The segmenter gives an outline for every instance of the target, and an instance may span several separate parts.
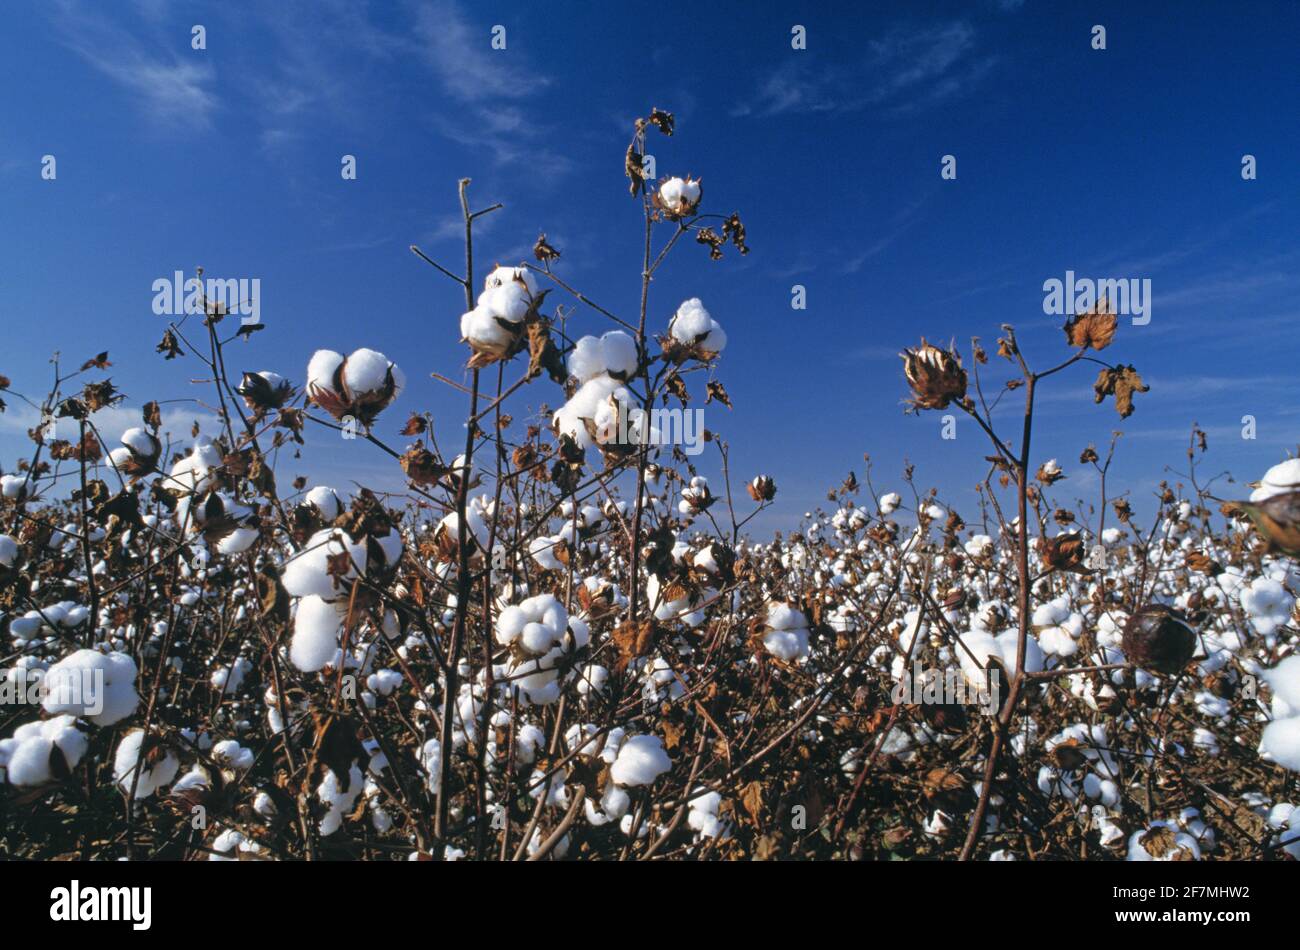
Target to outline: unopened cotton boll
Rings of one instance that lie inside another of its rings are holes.
[[[648,785],[654,782],[658,776],[670,770],[672,763],[663,746],[662,740],[657,735],[636,735],[625,738],[610,770],[610,779],[623,787],[630,787]]]

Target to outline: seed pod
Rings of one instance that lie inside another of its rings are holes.
[[[1131,616],[1125,626],[1122,637],[1122,649],[1127,659],[1136,665],[1159,673],[1173,675],[1182,671],[1191,659],[1196,647],[1196,632],[1188,625],[1182,613],[1159,604],[1143,607]]]
[[[1243,512],[1251,519],[1260,535],[1264,537],[1272,551],[1278,551],[1292,558],[1300,558],[1300,490],[1273,495],[1257,503],[1241,502],[1229,502],[1223,506],[1225,513]]]
[[[914,394],[910,404],[917,409],[945,409],[952,400],[960,401],[966,398],[967,376],[955,349],[951,346],[947,352],[927,343],[923,336],[920,348],[905,350],[902,354],[905,376]]]

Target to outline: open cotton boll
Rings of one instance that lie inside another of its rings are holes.
[[[1274,667],[1264,672],[1263,677],[1274,692],[1274,716],[1285,716],[1300,715],[1300,655],[1293,655],[1284,659]],[[1279,712],[1278,700],[1282,701],[1284,712]]]
[[[1268,577],[1260,577],[1251,582],[1250,588],[1240,591],[1240,602],[1242,607],[1250,617],[1252,624],[1261,635],[1268,636],[1274,633],[1278,627],[1287,624],[1297,600],[1277,581]]]
[[[137,668],[133,659],[125,653],[102,653],[88,648],[73,653],[51,666],[45,675],[43,708],[50,714],[67,713],[81,717],[98,726],[112,725],[130,716],[137,708],[139,697],[135,687]]]
[[[14,538],[6,534],[0,534],[0,567],[8,568],[13,567],[18,558],[19,552],[18,544]]]
[[[285,589],[292,597],[313,595],[328,600],[341,596],[345,591],[335,585],[335,578],[329,574],[329,558],[348,552],[351,562],[345,577],[354,580],[359,572],[365,572],[367,562],[367,547],[365,543],[354,543],[341,529],[327,528],[311,536],[304,548],[285,563],[281,577]]]
[[[674,339],[685,346],[694,347],[702,353],[711,354],[721,353],[726,343],[726,336],[721,327],[711,316],[698,298],[691,298],[681,304],[670,323],[669,332]]]
[[[304,672],[317,672],[330,663],[339,647],[345,614],[339,607],[315,595],[310,595],[302,598],[297,605],[293,621],[293,634],[290,647],[290,659],[293,665]]]
[[[511,323],[518,323],[524,320],[533,303],[535,292],[535,284],[528,280],[505,279],[498,283],[489,284],[477,299],[478,306]]]
[[[605,371],[614,377],[626,380],[636,371],[639,361],[635,340],[628,334],[620,329],[606,332],[601,338],[601,346]]]
[[[400,391],[404,385],[404,377],[399,368],[382,353],[368,348],[360,348],[349,355],[346,362],[343,380],[349,390],[355,394],[376,392],[386,388],[389,374],[392,373],[396,391]]]
[[[88,738],[77,728],[75,717],[64,714],[48,720],[28,723],[18,727],[11,738],[0,740],[0,770],[8,782],[16,786],[37,786],[55,780],[56,776],[51,764],[51,755],[59,754],[66,769],[74,768],[80,761],[88,748]]]
[[[581,383],[585,382],[605,372],[605,355],[601,340],[594,336],[584,336],[578,340],[573,351],[569,354],[567,366],[569,373]]]
[[[1201,850],[1195,838],[1180,829],[1171,822],[1156,820],[1146,829],[1135,831],[1129,839],[1126,860],[1133,862],[1163,862],[1179,860],[1201,860]]]
[[[653,197],[654,204],[673,220],[692,214],[700,202],[702,191],[700,180],[673,176],[661,182]]]
[[[558,434],[571,436],[581,449],[592,448],[593,441],[582,419],[594,420],[597,414],[612,394],[622,388],[618,380],[602,373],[583,383],[570,399],[553,416],[553,424]]]
[[[246,676],[253,668],[251,662],[243,657],[238,657],[232,664],[215,669],[210,678],[211,686],[225,693],[233,693],[238,691]]]
[[[879,497],[878,504],[881,513],[887,515],[892,513],[901,505],[902,499],[898,493],[890,492]]]
[[[1250,497],[1251,502],[1258,503],[1274,496],[1300,490],[1300,458],[1287,460],[1271,467],[1260,481],[1260,486],[1253,491]]]
[[[121,437],[121,442],[132,452],[139,456],[147,458],[156,456],[161,448],[158,440],[144,429],[139,427],[133,427],[126,430]]]
[[[713,838],[725,836],[724,823],[718,818],[718,811],[721,804],[721,795],[717,792],[707,792],[690,800],[687,821],[689,827],[699,833],[701,838]]]
[[[34,489],[34,479],[30,481],[27,475],[8,474],[0,476],[0,492],[6,499],[21,500],[31,495]]]
[[[252,766],[255,760],[255,755],[251,750],[242,746],[235,740],[224,740],[212,746],[211,753],[213,760],[232,769],[246,769]]]
[[[771,628],[763,637],[764,646],[772,655],[786,662],[807,657],[809,652],[807,620],[803,613],[782,602],[773,602],[767,606],[767,625]]]
[[[624,740],[610,769],[610,777],[616,784],[626,787],[649,785],[660,775],[670,770],[672,763],[664,748],[662,741],[657,735],[631,735]]]
[[[138,781],[134,776],[141,759],[141,750],[145,735],[144,730],[136,728],[129,731],[120,741],[114,757],[114,781],[124,793],[129,793],[134,781],[136,789],[134,797],[138,800],[150,797],[176,777],[180,766],[180,761],[170,748],[164,747],[160,755],[155,747],[146,755],[144,764],[140,767]]]
[[[322,486],[318,486],[309,490],[304,497],[304,503],[314,506],[321,514],[324,521],[332,522],[342,513],[343,507],[341,500],[333,488]]]
[[[528,268],[520,267],[496,266],[485,278],[484,287],[485,291],[515,283],[521,283],[529,295],[535,295],[538,289],[535,276]]]
[[[344,817],[352,811],[356,801],[364,789],[364,781],[362,773],[356,764],[351,764],[349,772],[349,780],[347,790],[342,789],[340,780],[333,770],[327,768],[323,779],[317,790],[317,797],[328,806],[328,811],[320,822],[320,833],[323,837],[335,833],[342,825]]]
[[[1287,769],[1300,772],[1300,715],[1275,720],[1265,727],[1260,740],[1259,750],[1261,754],[1266,754],[1278,764]]]
[[[479,347],[493,351],[506,349],[513,341],[513,334],[499,322],[498,315],[490,306],[481,304],[462,315],[460,322],[461,338]]]
[[[314,388],[328,392],[334,392],[335,378],[339,368],[344,363],[344,355],[331,350],[319,350],[314,353],[309,362],[306,373],[308,393]]]

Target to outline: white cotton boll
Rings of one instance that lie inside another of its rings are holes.
[[[1266,726],[1262,734],[1259,748],[1260,754],[1267,754],[1274,762],[1292,771],[1300,771],[1300,715],[1286,718],[1277,719]]]
[[[787,663],[809,656],[808,634],[807,630],[771,630],[763,638],[763,643],[768,652]]]
[[[601,339],[594,336],[584,336],[578,340],[568,359],[568,372],[582,383],[604,373],[606,368],[604,347]]]
[[[223,740],[212,747],[211,754],[215,761],[233,769],[246,769],[252,766],[255,760],[255,755],[251,750],[242,746],[235,740]]]
[[[1277,581],[1268,577],[1259,577],[1252,582],[1249,589],[1242,590],[1240,594],[1240,602],[1243,609],[1250,615],[1252,624],[1261,635],[1268,636],[1274,633],[1278,627],[1286,624],[1297,600]]]
[[[1293,655],[1284,659],[1276,666],[1264,672],[1263,677],[1272,689],[1275,698],[1281,700],[1292,715],[1300,715],[1300,655]]]
[[[285,563],[280,580],[291,596],[305,596],[312,595],[329,600],[340,596],[341,592],[335,585],[335,579],[329,573],[329,558],[346,552],[351,556],[346,578],[356,578],[358,571],[365,572],[367,561],[367,549],[365,543],[352,543],[346,534],[338,529],[327,528],[311,536],[304,548]]]
[[[771,628],[784,630],[789,629],[807,628],[807,621],[802,612],[783,602],[774,602],[768,605],[767,623]]]
[[[240,527],[233,530],[219,541],[217,545],[217,552],[224,555],[232,555],[242,553],[254,544],[259,537],[259,531],[252,527]]]
[[[112,725],[130,716],[138,706],[139,697],[135,687],[137,668],[133,659],[125,653],[104,654],[94,650],[82,649],[71,654],[49,668],[44,679],[45,695],[42,705],[48,714],[67,713],[84,718],[95,725],[104,726]]]
[[[531,271],[524,267],[497,266],[485,277],[484,291],[522,281],[524,289],[531,295],[535,295],[537,291],[536,279]]]
[[[554,631],[540,623],[531,622],[525,625],[522,634],[522,644],[524,648],[535,654],[544,653],[550,646],[554,639]]]
[[[314,388],[324,391],[333,392],[335,376],[344,359],[343,355],[331,350],[319,350],[314,353],[309,362],[306,375],[308,393]]]
[[[354,764],[350,766],[347,790],[342,789],[342,783],[332,769],[327,768],[323,780],[317,789],[317,797],[329,806],[329,810],[320,822],[320,835],[327,836],[334,833],[341,827],[345,816],[352,811],[356,801],[364,789],[364,780],[361,770]]]
[[[290,649],[290,659],[294,666],[305,672],[317,672],[330,663],[339,646],[344,616],[335,606],[319,597],[313,595],[304,597],[298,602],[293,622],[293,633]]]
[[[481,348],[495,351],[504,349],[510,345],[514,338],[510,330],[506,327],[502,326],[497,313],[490,307],[481,305],[463,315],[461,319],[461,334],[463,339]]]
[[[17,728],[10,739],[0,740],[0,769],[10,783],[16,786],[32,786],[41,785],[56,779],[50,767],[50,759],[56,748],[68,769],[74,768],[80,761],[88,748],[88,739],[76,726],[76,719],[70,715],[61,715],[48,720],[28,723]]]
[[[517,605],[510,605],[501,610],[497,617],[496,630],[496,641],[502,645],[507,645],[513,642],[519,637],[528,621],[527,617],[522,609]]]
[[[580,695],[585,695],[602,692],[608,680],[609,672],[606,668],[597,664],[590,664],[583,669],[578,681],[577,688]]]
[[[692,298],[683,302],[679,307],[670,325],[670,330],[674,338],[683,343],[692,344],[703,335],[708,334],[713,323],[712,317],[704,307],[699,298]]]
[[[129,792],[134,781],[136,787],[135,796],[137,800],[150,797],[176,777],[180,766],[179,760],[171,749],[167,748],[159,759],[140,768],[138,781],[134,776],[141,759],[141,750],[145,734],[143,730],[137,728],[129,731],[121,740],[114,756],[114,781],[125,794]]]
[[[650,785],[661,774],[670,770],[673,765],[665,750],[661,739],[655,735],[634,735],[624,740],[610,771],[611,780],[624,787]]]
[[[403,676],[400,671],[389,669],[382,669],[370,675],[367,679],[367,687],[379,696],[388,696],[403,682]]]
[[[512,323],[521,323],[531,307],[532,297],[528,290],[516,282],[510,282],[484,291],[478,298],[479,307],[486,309],[494,315]]]
[[[538,751],[546,747],[546,734],[538,725],[531,723],[526,723],[518,731],[516,735],[516,757],[519,764],[524,766],[531,765],[535,760]]]
[[[1300,458],[1289,459],[1270,468],[1261,480],[1260,487],[1254,490],[1249,498],[1251,502],[1258,503],[1276,495],[1300,490]]]
[[[147,458],[156,455],[160,449],[159,441],[141,427],[133,427],[128,429],[121,435],[120,440],[124,445],[137,455]]]
[[[11,568],[17,563],[18,557],[18,542],[16,541],[7,534],[0,534],[0,567]]]
[[[342,502],[333,488],[322,486],[316,486],[308,491],[304,497],[304,503],[312,505],[318,509],[326,522],[333,522],[342,512]]]
[[[243,657],[238,657],[231,665],[220,667],[211,674],[210,682],[213,687],[225,693],[233,693],[238,691],[246,675],[253,669],[250,661]]]
[[[605,371],[614,376],[626,379],[631,377],[638,365],[638,356],[635,340],[628,334],[621,330],[614,330],[604,334],[601,339],[604,367]]]
[[[895,511],[901,504],[902,500],[900,494],[891,492],[881,496],[878,501],[879,508],[881,513],[887,515]]]
[[[529,554],[543,569],[559,571],[564,569],[564,565],[556,556],[556,550],[560,540],[552,537],[539,537],[532,539],[529,543]]]
[[[1179,860],[1201,860],[1201,850],[1196,840],[1190,835],[1181,831],[1172,823],[1164,821],[1153,821],[1148,829],[1141,829],[1133,833],[1129,840],[1126,860],[1138,862],[1161,862]],[[1151,852],[1144,844],[1149,843],[1159,851],[1161,846],[1157,843],[1158,839],[1151,834],[1160,828],[1174,835],[1172,845],[1158,855]]]
[[[21,642],[29,641],[38,635],[43,625],[43,619],[38,611],[29,611],[25,616],[13,618],[10,622],[10,633],[13,638]]]
[[[420,755],[420,763],[426,775],[426,785],[431,794],[437,795],[440,786],[441,772],[441,746],[438,739],[430,739],[423,744]]]
[[[659,187],[658,194],[665,205],[674,209],[682,203],[685,183],[680,177],[672,177],[662,183]]]
[[[400,390],[405,380],[396,366],[383,353],[367,348],[360,348],[348,356],[344,370],[344,382],[350,392],[357,395],[381,391],[387,386],[388,376],[391,371],[396,390]]]

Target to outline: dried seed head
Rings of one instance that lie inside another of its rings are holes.
[[[1191,659],[1196,647],[1196,634],[1180,612],[1159,604],[1145,606],[1133,614],[1126,623],[1122,636],[1122,650],[1129,661],[1144,668],[1168,675],[1180,673]]]
[[[966,396],[967,376],[954,347],[946,351],[927,343],[923,336],[920,348],[905,350],[901,355],[904,361],[904,372],[913,393],[912,404],[916,409],[945,409],[952,400],[963,400]]]

